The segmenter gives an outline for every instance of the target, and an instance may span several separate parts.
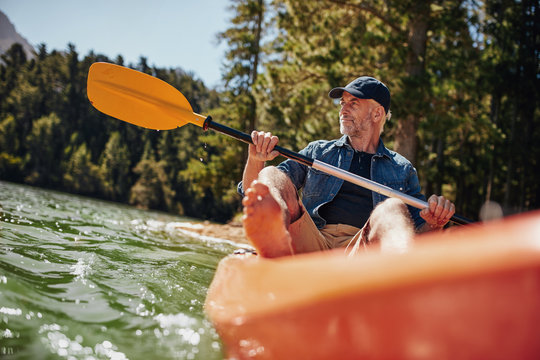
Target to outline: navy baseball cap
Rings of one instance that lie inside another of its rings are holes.
[[[334,88],[329,92],[329,96],[336,99],[342,97],[344,91],[345,91],[358,98],[363,99],[372,99],[376,101],[385,108],[384,109],[387,114],[390,106],[390,92],[386,85],[373,77],[363,76],[354,80],[344,87],[338,87]]]

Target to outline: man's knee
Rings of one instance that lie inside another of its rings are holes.
[[[411,216],[406,205],[402,200],[395,198],[388,198],[377,205],[370,216],[370,221],[373,227],[394,228],[414,228]]]
[[[260,171],[257,180],[262,183],[266,185],[271,189],[278,189],[281,193],[296,192],[296,189],[293,184],[289,177],[283,172],[274,166],[267,166]]]
[[[402,252],[406,250],[411,242],[414,235],[414,228],[411,216],[405,203],[401,200],[394,198],[389,198],[376,206],[370,218],[370,224],[371,228],[368,239],[370,243],[379,243],[382,251]]]
[[[387,217],[390,215],[398,215],[403,216],[410,217],[407,206],[402,200],[395,198],[388,198],[382,202],[377,205],[373,211],[372,216],[378,216]]]
[[[288,176],[283,172],[274,166],[267,166],[259,172],[258,181],[268,186],[273,196],[280,205],[288,210],[289,221],[292,222],[299,218],[301,214],[300,207],[300,202],[296,188]]]
[[[258,180],[263,182],[266,180],[273,181],[277,179],[277,178],[281,179],[284,175],[286,178],[286,175],[281,171],[274,166],[266,166],[259,172],[258,176]]]

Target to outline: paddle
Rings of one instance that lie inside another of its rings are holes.
[[[252,145],[252,136],[215,122],[209,117],[194,113],[191,106],[183,94],[166,82],[135,70],[108,63],[94,63],[90,68],[88,76],[87,89],[88,97],[93,106],[105,114],[136,125],[155,130],[168,130],[183,126],[188,123],[201,127],[205,130],[211,129]],[[389,197],[399,198],[407,204],[420,209],[428,207],[428,203],[347,171],[278,146],[274,148],[283,156],[331,175]],[[450,220],[459,224],[468,224],[472,221],[455,214]]]

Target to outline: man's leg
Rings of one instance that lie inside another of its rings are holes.
[[[410,246],[415,233],[413,223],[406,205],[401,200],[394,198],[389,198],[376,206],[371,215],[369,222],[370,229],[368,239],[368,244],[380,244],[380,248],[382,252],[405,252]]]
[[[291,236],[288,230],[290,224],[299,218],[301,214],[301,209],[295,187],[287,176],[275,167],[266,167],[259,174],[258,179],[247,189],[243,200],[244,210],[243,220],[246,236],[258,251],[261,256],[268,257],[276,257],[294,254]]]
[[[354,255],[366,250],[379,248],[381,252],[405,252],[411,246],[414,233],[414,226],[406,205],[400,199],[390,198],[378,204],[372,212],[368,221],[361,231],[356,234],[347,247],[347,251],[350,255]]]

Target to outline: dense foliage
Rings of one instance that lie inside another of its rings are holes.
[[[199,129],[187,127],[179,131],[151,131],[109,118],[92,107],[86,96],[86,79],[89,67],[93,62],[102,61],[124,64],[122,58],[113,60],[91,53],[81,59],[72,44],[67,52],[47,51],[44,45],[39,48],[36,59],[27,60],[21,47],[17,43],[2,57],[3,63],[0,68],[2,94],[0,124],[0,179],[46,187],[133,204],[142,207],[225,220],[236,210],[236,203],[231,201],[229,206],[214,206],[221,200],[222,194],[215,195],[208,186],[203,193],[193,191],[187,169],[199,174],[206,158],[212,156],[213,146],[206,146]],[[178,69],[157,69],[148,67],[146,59],[142,58],[135,68],[160,78],[178,88],[189,98],[195,112],[218,106],[218,93],[206,88],[202,82]],[[230,179],[229,186],[233,187],[235,179]]]
[[[387,82],[392,93],[392,118],[382,135],[386,145],[407,156],[417,167],[425,194],[441,193],[456,201],[458,213],[475,219],[484,201],[498,201],[508,214],[538,208],[540,200],[537,172],[540,147],[534,139],[539,137],[539,38],[538,9],[535,1],[477,0],[329,0],[310,2],[298,0],[231,0],[231,26],[217,37],[228,45],[223,68],[223,88],[207,89],[201,81],[179,69],[161,69],[148,66],[145,58],[130,66],[164,80],[182,91],[197,112],[210,114],[220,122],[247,132],[255,128],[270,130],[280,136],[282,145],[298,151],[311,139],[338,137],[337,105],[327,97],[328,90],[367,73]],[[59,189],[212,220],[227,221],[239,210],[240,199],[235,190],[241,175],[247,147],[234,140],[190,126],[172,131],[150,131],[112,119],[92,108],[86,97],[86,78],[89,66],[99,60],[124,65],[121,57],[114,60],[92,53],[81,58],[71,43],[66,51],[48,51],[43,44],[36,51],[36,59],[27,59],[20,45],[16,44],[0,58],[0,179]]]

